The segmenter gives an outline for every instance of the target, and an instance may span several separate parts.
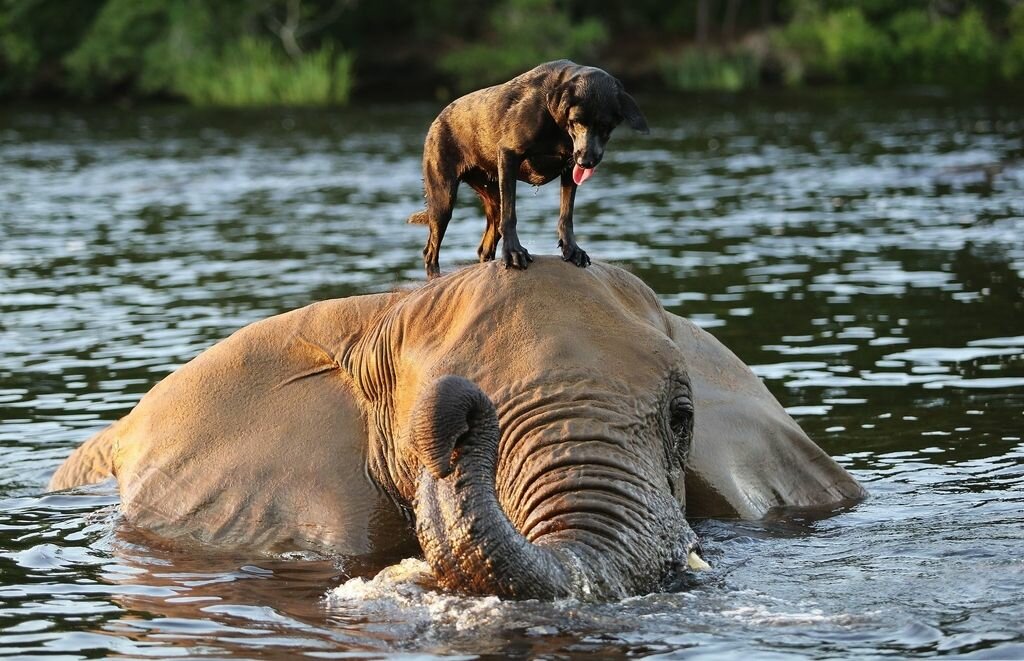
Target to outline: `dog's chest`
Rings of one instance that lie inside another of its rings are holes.
[[[570,160],[572,151],[572,145],[571,141],[554,140],[547,144],[536,145],[534,149],[527,153],[521,164],[518,178],[522,181],[535,185],[545,184],[559,176],[566,168]]]
[[[566,157],[546,156],[535,156],[522,162],[518,175],[519,180],[535,185],[541,185],[549,182],[558,177],[565,168],[567,161]]]

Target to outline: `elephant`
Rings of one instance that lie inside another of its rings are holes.
[[[855,503],[867,494],[858,481],[811,441],[748,367],[706,331],[663,308],[653,290],[624,269],[597,261],[585,271],[554,257],[539,257],[527,274],[489,262],[471,266],[411,289],[323,301],[251,324],[206,350],[153,387],[131,412],[78,447],[51,478],[54,491],[116,477],[124,518],[135,527],[192,544],[267,552],[309,548],[381,566],[422,552],[443,587],[460,592],[514,598],[614,599],[657,591],[692,564],[698,542],[687,520],[708,517],[761,518],[774,508],[803,507],[827,510]]]

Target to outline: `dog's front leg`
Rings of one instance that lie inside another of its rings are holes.
[[[591,263],[588,254],[580,248],[575,240],[573,225],[573,215],[574,203],[577,186],[573,180],[571,167],[561,173],[560,204],[560,213],[557,230],[559,239],[557,245],[561,248],[563,261],[571,262],[580,267],[585,267]]]
[[[500,196],[500,209],[502,244],[502,259],[506,268],[512,267],[526,269],[528,265],[533,259],[519,241],[516,228],[516,188],[518,173],[522,160],[521,156],[509,149],[500,149],[498,159],[498,172]]]

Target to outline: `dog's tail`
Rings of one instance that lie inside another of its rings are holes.
[[[429,215],[426,209],[421,211],[414,213],[407,218],[407,223],[412,224],[429,224]]]

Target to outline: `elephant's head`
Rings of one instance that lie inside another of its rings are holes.
[[[400,502],[412,506],[420,545],[442,584],[458,590],[523,598],[582,597],[609,598],[652,591],[685,563],[697,539],[683,516],[685,464],[693,433],[694,403],[684,355],[670,337],[664,311],[649,289],[628,273],[598,264],[583,272],[557,260],[544,260],[526,276],[492,265],[461,271],[423,287],[396,304],[349,353],[347,364],[370,410],[370,468],[376,479]]]
[[[613,597],[653,590],[686,562],[695,538],[683,515],[758,518],[774,506],[831,508],[864,497],[862,487],[805,435],[748,367],[706,332],[661,308],[652,290],[621,269],[596,263],[584,270],[552,258],[540,258],[526,275],[486,263],[465,269],[414,290],[325,301],[252,324],[210,348],[156,385],[130,413],[80,446],[56,473],[50,486],[63,488],[116,476],[127,521],[162,535],[224,547],[271,550],[311,548],[362,560],[371,567],[423,550],[443,584],[465,591],[521,597]]]

